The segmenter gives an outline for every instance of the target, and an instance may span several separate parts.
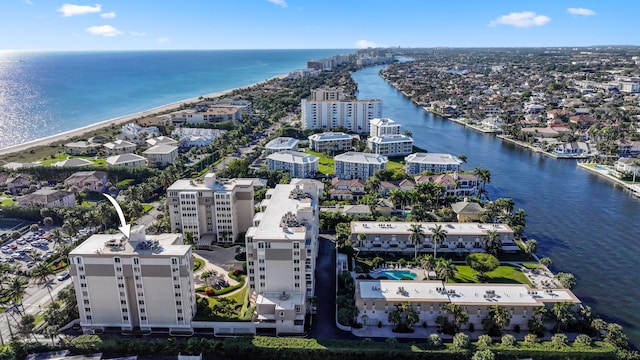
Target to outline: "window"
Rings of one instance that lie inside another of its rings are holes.
[[[117,258],[114,258],[114,262],[117,263],[121,263],[121,259],[119,257],[115,257]]]

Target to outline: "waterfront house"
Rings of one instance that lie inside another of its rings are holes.
[[[640,176],[640,158],[619,158],[615,163],[615,168],[619,173],[624,174],[631,174],[633,177],[634,173],[636,177]]]
[[[106,158],[106,163],[110,166],[135,167],[147,167],[147,159],[141,156],[131,153],[126,154],[117,155]]]
[[[573,141],[575,142],[557,144],[553,151],[554,154],[560,156],[583,156],[591,154],[591,149],[589,143],[583,142],[579,142]]]
[[[266,156],[268,170],[283,170],[289,172],[292,178],[310,178],[315,176],[318,170],[319,158],[311,154],[293,151],[281,151]]]
[[[89,191],[102,192],[106,189],[106,185],[108,181],[108,173],[104,171],[79,171],[81,172],[76,172],[64,180],[64,184],[68,187],[77,189],[77,191],[87,188]]]
[[[124,140],[115,140],[117,141],[110,142],[103,144],[103,146],[108,154],[112,155],[116,155],[134,152],[137,146],[137,145],[131,142]]]
[[[359,138],[358,135],[352,135],[341,132],[325,132],[314,134],[308,137],[309,143],[309,148],[314,151],[321,152],[325,152],[331,154],[335,152],[347,151],[352,149],[354,140]]]
[[[467,197],[462,202],[458,202],[451,204],[451,208],[456,213],[458,222],[479,222],[484,211],[481,205],[475,202],[469,202]]]
[[[635,157],[640,155],[640,141],[620,140],[622,141],[617,141],[618,149],[619,153],[621,157]]]
[[[475,197],[478,193],[479,183],[478,178],[475,174],[452,172],[454,173],[449,173],[434,175],[419,175],[414,177],[416,184],[423,182],[431,182],[443,186],[445,190],[445,196],[452,196],[460,198],[467,197]]]
[[[43,207],[66,206],[71,206],[75,205],[75,194],[72,192],[62,190],[46,189],[39,189],[32,193],[19,197],[17,201],[21,206],[32,207]]]
[[[297,151],[298,149],[299,140],[289,137],[278,137],[270,141],[265,145],[265,149],[268,154],[271,154],[276,152],[288,150],[291,151]]]
[[[160,132],[159,128],[155,126],[143,127],[135,123],[129,123],[122,126],[119,134],[115,137],[120,140],[126,140],[141,146],[145,144],[145,140],[153,136],[159,136]]]
[[[335,174],[338,179],[360,179],[365,180],[374,175],[375,171],[385,169],[387,165],[388,159],[385,155],[357,152],[347,152],[334,157]]]
[[[405,170],[408,175],[415,175],[427,171],[435,173],[451,171],[458,171],[460,166],[463,162],[455,156],[450,154],[434,153],[414,153],[405,157]]]
[[[149,165],[160,167],[164,167],[168,165],[173,164],[178,155],[178,146],[166,144],[160,144],[151,147],[143,152],[142,154],[147,158]]]

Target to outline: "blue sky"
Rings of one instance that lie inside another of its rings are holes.
[[[458,47],[503,47],[617,45],[640,45],[636,23],[640,8],[640,1],[630,0],[521,1],[461,0],[169,0],[98,0],[65,2],[53,0],[0,0],[0,22],[3,30],[0,39],[0,49],[59,50],[208,49],[348,49],[372,46],[429,47],[441,46]]]

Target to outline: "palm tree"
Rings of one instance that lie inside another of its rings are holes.
[[[443,242],[446,238],[447,230],[443,228],[441,224],[437,224],[437,225],[430,229],[432,234],[432,240],[434,248],[434,258],[438,257],[437,256],[437,248],[439,244]]]
[[[64,242],[62,230],[60,228],[56,227],[50,232],[52,240],[53,240],[54,244],[54,246],[59,247],[60,247],[63,242]]]
[[[487,192],[486,189],[486,184],[491,182],[491,175],[490,170],[477,167],[477,168],[474,169],[474,173],[478,176],[482,184],[481,192],[488,198]]]
[[[8,283],[7,293],[8,297],[11,301],[17,310],[20,303],[22,299],[26,293],[26,290],[28,286],[28,279],[23,276],[14,276]]]
[[[414,259],[417,258],[418,247],[419,245],[424,239],[426,235],[421,224],[411,224],[409,229],[410,233],[409,236],[409,240],[414,246]]]
[[[640,166],[640,161],[636,160],[634,160],[631,165],[636,168],[632,170],[633,175],[633,179],[632,182],[635,183],[636,181],[636,174],[638,173]]]
[[[53,275],[54,273],[53,271],[46,262],[39,261],[37,264],[31,271],[30,275],[35,278],[38,282],[43,283],[44,283],[49,280],[49,276]]]
[[[434,257],[433,256],[429,254],[425,254],[422,258],[420,264],[420,265],[427,273],[427,279],[430,280],[430,272],[434,270],[436,266],[436,262]]]
[[[493,329],[499,333],[510,324],[510,320],[511,320],[509,312],[507,308],[497,305],[491,305],[487,318],[483,319],[483,324],[484,328],[489,330],[490,333]]]
[[[443,306],[444,310],[452,315],[455,326],[456,333],[460,329],[461,325],[465,324],[469,321],[469,316],[467,312],[458,304],[454,303],[448,303]]]
[[[527,240],[524,245],[524,250],[526,254],[530,256],[536,252],[537,250],[537,241],[533,239],[529,240]]]
[[[483,239],[484,245],[485,243],[487,253],[491,254],[497,257],[502,248],[502,243],[499,235],[496,230],[488,230],[486,235]]]
[[[368,192],[377,194],[380,188],[380,180],[377,176],[373,176],[368,179],[367,180],[365,185],[368,190]]]
[[[458,155],[457,158],[464,163],[466,163],[468,159],[466,155],[460,154],[462,155]]]
[[[445,283],[450,279],[454,277],[458,271],[456,266],[453,263],[451,259],[438,258],[436,264],[436,273],[439,278]]]
[[[558,331],[565,328],[568,323],[575,318],[575,316],[571,309],[574,304],[567,302],[559,302],[554,304],[553,309],[552,307],[551,312],[556,321],[555,330]]]

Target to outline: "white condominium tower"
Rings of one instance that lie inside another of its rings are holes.
[[[182,234],[145,235],[145,226],[140,225],[133,228],[129,240],[123,234],[95,234],[83,242],[70,253],[70,271],[75,289],[79,311],[81,328],[85,331],[115,327],[125,330],[130,330],[135,328],[177,331],[190,331],[192,319],[196,311],[195,293],[193,277],[193,265],[191,246],[183,245]]]
[[[233,179],[225,181],[219,181],[214,173],[207,173],[202,180],[178,180],[167,189],[167,203],[169,210],[172,231],[191,232],[195,235],[195,239],[201,244],[224,243],[233,243],[241,233],[245,232],[251,225],[254,212],[253,195],[254,183],[255,179]]]
[[[382,100],[346,100],[343,95],[339,90],[329,90],[323,89],[313,91],[310,99],[303,99],[301,103],[301,121],[303,129],[334,129],[343,127],[348,131],[359,133],[369,132],[369,123],[371,119],[380,118],[382,113]]]
[[[266,197],[260,206],[262,211],[255,214],[254,225],[246,232],[247,266],[251,301],[256,303],[256,312],[253,320],[260,323],[260,328],[274,328],[277,333],[302,333],[304,329],[304,322],[306,311],[306,299],[314,294],[314,274],[318,249],[319,209],[318,199],[323,190],[323,183],[313,180],[293,179],[289,185],[281,184],[267,191]]]

